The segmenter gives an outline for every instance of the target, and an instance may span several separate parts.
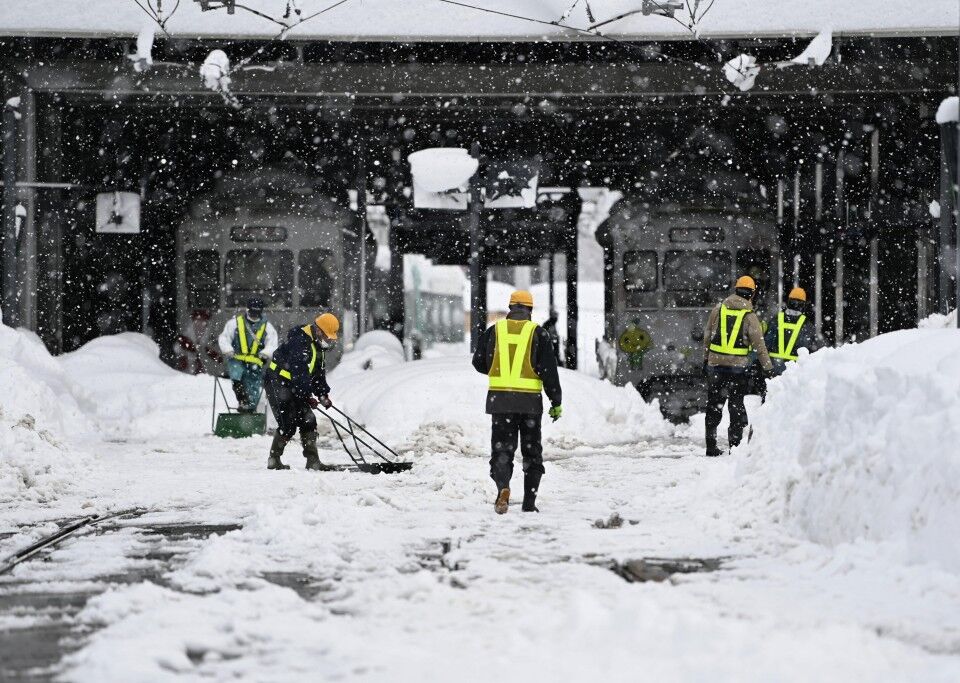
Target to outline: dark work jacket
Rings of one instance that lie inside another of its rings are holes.
[[[539,326],[535,329],[531,342],[531,365],[543,384],[543,389],[552,405],[560,405],[562,397],[556,358],[550,337],[546,330]],[[543,414],[543,405],[541,394],[498,390],[488,391],[485,411],[489,414],[512,413],[533,414]],[[496,335],[495,325],[489,327],[480,337],[472,361],[475,369],[482,374],[488,375],[493,362]],[[529,320],[529,315],[511,312],[506,318],[513,320]]]
[[[814,321],[812,315],[807,315],[806,320],[799,333],[797,342],[794,348],[794,355],[801,348],[805,348],[811,353],[819,349],[820,345],[815,336]],[[765,342],[768,350],[772,353],[778,351],[778,337],[779,333],[778,316],[774,315],[770,318],[765,336]],[[776,375],[782,374],[785,369],[787,361],[776,358],[771,358],[773,365],[773,370]],[[795,323],[799,317],[799,313],[788,309],[783,309],[787,323]],[[788,332],[785,336],[785,344],[790,336]]]
[[[273,381],[278,381],[289,386],[293,395],[305,401],[310,395],[323,396],[330,394],[330,388],[326,380],[324,352],[300,326],[289,330],[286,340],[278,347],[271,360],[278,366],[277,370],[286,369],[292,374],[290,380],[280,377],[275,371],[267,370],[267,376]],[[309,374],[308,367],[312,354],[310,349],[316,347],[317,359],[313,374]]]

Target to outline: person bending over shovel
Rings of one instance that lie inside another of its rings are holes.
[[[509,487],[518,437],[523,458],[524,483],[523,512],[538,512],[535,504],[541,478],[544,472],[541,439],[541,425],[543,410],[541,391],[545,392],[552,405],[548,415],[555,421],[561,417],[561,388],[553,344],[547,331],[532,321],[533,299],[528,291],[514,291],[510,298],[507,318],[488,328],[480,338],[472,361],[474,369],[490,378],[485,411],[492,416],[492,453],[490,461],[490,473],[498,491],[494,510],[499,514],[507,513],[510,493]]]
[[[269,453],[267,468],[273,470],[290,469],[280,460],[285,447],[299,429],[307,470],[326,471],[336,469],[320,462],[317,445],[317,421],[313,411],[319,404],[328,409],[333,404],[329,397],[330,388],[326,380],[325,365],[325,353],[337,339],[340,323],[332,313],[322,313],[310,324],[292,329],[285,340],[276,350],[266,372],[265,388],[268,401],[278,425]]]

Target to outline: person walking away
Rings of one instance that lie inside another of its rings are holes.
[[[786,303],[768,323],[765,342],[773,363],[773,375],[778,376],[784,372],[787,363],[798,360],[797,350],[804,348],[811,353],[819,349],[820,345],[816,337],[811,320],[807,317],[807,295],[802,287],[794,287],[789,293]]]
[[[507,512],[518,436],[523,460],[524,490],[522,508],[523,512],[537,512],[536,499],[544,469],[542,456],[541,425],[543,410],[541,391],[545,392],[550,402],[549,416],[555,421],[562,416],[562,395],[556,358],[548,332],[531,320],[534,305],[532,295],[527,291],[518,290],[511,294],[507,318],[490,326],[479,339],[472,363],[477,371],[488,376],[489,389],[486,400],[486,411],[492,418],[490,474],[498,489],[494,509],[499,515]]]
[[[727,439],[731,448],[740,444],[748,419],[743,399],[749,388],[750,353],[752,348],[763,370],[764,378],[772,375],[772,363],[765,344],[761,324],[751,305],[757,288],[752,277],[744,275],[736,281],[735,292],[713,308],[704,329],[705,353],[704,363],[708,380],[708,392],[705,424],[706,428],[706,455],[713,457],[722,454],[717,445],[717,430],[722,417],[723,405],[727,402],[730,419]]]
[[[264,301],[259,298],[252,298],[247,301],[246,313],[228,319],[218,339],[218,345],[222,355],[226,360],[227,370],[241,413],[253,413],[256,409],[263,382],[263,367],[278,347],[278,334],[276,329],[264,316]]]
[[[335,468],[320,462],[317,444],[317,424],[314,410],[319,405],[329,409],[332,405],[325,369],[325,352],[337,341],[340,324],[336,316],[330,313],[322,313],[310,324],[292,329],[274,354],[266,372],[266,394],[278,426],[271,445],[266,469],[290,469],[280,460],[286,446],[299,429],[307,470],[327,471]]]
[[[557,329],[558,315],[556,309],[551,309],[548,318],[544,323],[543,328],[547,333],[550,339],[553,351],[558,367],[563,365],[561,357],[561,340]]]

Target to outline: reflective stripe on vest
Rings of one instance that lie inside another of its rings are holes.
[[[499,320],[495,326],[495,342],[493,360],[489,374],[489,389],[494,390],[540,393],[542,389],[542,382],[533,369],[531,360],[532,348],[532,338],[538,324],[531,321]]]
[[[256,331],[252,347],[249,344],[247,333],[245,317],[241,315],[236,317],[237,323],[237,331],[240,347],[240,353],[233,355],[234,359],[259,366],[263,366],[263,360],[259,358],[257,354],[260,348],[262,340],[266,330],[266,321],[262,322]]]
[[[311,343],[311,358],[308,364],[308,374],[313,375],[317,364],[318,355],[315,343]],[[288,369],[280,368],[276,362],[271,361],[269,365],[270,370],[274,371],[284,379],[291,380],[292,376]],[[312,339],[313,337],[312,332],[309,325],[302,328],[305,333]]]
[[[799,358],[794,352],[798,341],[800,332],[806,320],[806,316],[801,314],[793,324],[786,321],[786,317],[784,311],[779,311],[777,320],[778,328],[777,334],[778,338],[777,349],[769,354],[771,357],[787,361],[794,361]],[[786,330],[790,332],[789,339],[785,345],[785,334]]]
[[[721,303],[718,322],[719,343],[713,342],[709,345],[710,351],[724,355],[747,356],[751,347],[739,345],[742,325],[746,314],[751,311],[747,309],[730,309]],[[728,321],[733,320],[732,330],[728,327]]]

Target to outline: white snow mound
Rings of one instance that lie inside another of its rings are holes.
[[[340,368],[353,364],[349,354],[331,376],[332,398],[337,405],[387,441],[415,454],[426,452],[455,452],[485,456],[489,449],[490,417],[484,412],[488,378],[474,371],[468,356],[454,356],[402,363],[361,372],[343,372]],[[554,424],[545,416],[543,426],[544,443],[547,448],[599,447],[614,444],[625,444],[670,434],[673,427],[661,417],[658,407],[644,402],[633,388],[615,386],[577,372],[561,369],[560,376],[563,393],[563,417]]]
[[[741,490],[758,504],[760,513],[781,522],[815,542],[830,545],[861,542],[881,542],[901,561],[937,563],[950,570],[960,571],[960,544],[956,544],[956,522],[960,513],[960,332],[950,329],[920,329],[885,334],[861,344],[823,350],[802,358],[771,384],[766,402],[752,417],[753,439],[737,450]]]
[[[74,384],[34,334],[0,325],[0,403],[0,505],[16,505],[25,501],[49,502],[70,488],[79,470],[87,464],[89,458],[64,444],[64,435],[76,436],[90,431],[91,426],[78,407],[71,393]]]

